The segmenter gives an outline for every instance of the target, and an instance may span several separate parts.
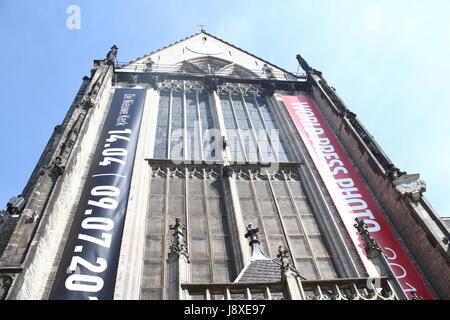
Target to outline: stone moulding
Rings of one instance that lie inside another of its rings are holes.
[[[406,174],[394,180],[393,183],[396,191],[399,192],[402,197],[409,196],[414,202],[418,202],[421,199],[422,193],[426,191],[426,185],[425,181],[421,179],[419,174]]]

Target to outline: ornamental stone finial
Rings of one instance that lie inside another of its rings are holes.
[[[150,56],[145,62],[145,67],[144,71],[147,72],[153,71],[152,70],[154,64],[154,61],[153,61]]]
[[[182,235],[183,230],[186,230],[186,226],[181,223],[181,219],[177,217],[175,220],[175,225],[170,225],[169,228],[171,230],[175,230],[174,234],[180,234]]]
[[[286,250],[283,245],[280,245],[278,249],[278,253],[277,258],[281,259],[280,260],[281,265],[282,279],[286,280],[289,278],[297,277],[299,276],[301,277],[299,272],[289,261],[289,251],[286,247]]]
[[[278,249],[278,253],[277,258],[279,258],[282,265],[282,268],[285,269],[290,267],[289,258],[289,250],[284,248],[281,244]]]
[[[251,223],[245,228],[247,229],[247,233],[245,235],[246,238],[250,237],[250,244],[248,245],[252,246],[254,244],[260,244],[257,234],[258,233],[260,229],[258,228],[254,228],[252,224]]]
[[[117,55],[118,47],[115,45],[113,45],[107,55],[106,59],[107,63],[114,64]]]
[[[258,233],[260,229],[254,227],[251,223],[246,226],[247,233],[245,234],[245,238],[250,238],[250,240],[249,244],[252,249],[252,255],[251,259],[252,261],[261,260],[272,260],[267,256],[265,255],[260,247],[260,240],[259,242],[258,237],[257,233]]]
[[[196,26],[199,26],[200,32],[203,33],[205,32],[205,25],[201,24]]]
[[[304,58],[299,54],[296,57],[296,58],[300,65],[303,70],[307,72],[311,70],[311,68]]]
[[[183,231],[187,229],[186,226],[181,223],[181,219],[180,218],[176,218],[175,220],[175,224],[169,226],[169,229],[174,231],[171,244],[169,248],[169,257],[173,255],[183,255],[187,257],[188,259],[188,254],[187,249],[184,238]]]
[[[299,54],[296,57],[296,58],[298,62],[301,67],[307,74],[314,73],[320,76],[321,76],[322,73],[319,71],[309,66],[309,65],[303,57]]]
[[[367,224],[362,220],[358,218],[355,218],[355,222],[354,226],[361,235],[364,242],[364,245],[366,253],[369,259],[375,258],[383,252],[381,248],[374,238],[371,236],[369,230],[368,232]]]

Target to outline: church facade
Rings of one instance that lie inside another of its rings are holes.
[[[104,60],[95,60],[90,76],[85,78],[63,122],[56,127],[22,194],[11,199],[1,217],[0,231],[0,298],[5,299],[193,299],[232,300],[250,299],[337,300],[450,299],[449,229],[423,196],[426,187],[419,175],[403,172],[394,165],[358,119],[347,107],[320,72],[314,69],[298,54],[297,59],[304,73],[294,74],[203,31],[125,64],[117,63],[117,47],[113,46]]]

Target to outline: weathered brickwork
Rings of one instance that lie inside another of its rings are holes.
[[[387,215],[386,218],[391,221],[409,251],[419,266],[419,271],[425,274],[427,279],[432,283],[433,287],[440,298],[450,299],[450,261],[447,252],[449,247],[441,241],[447,235],[440,220],[423,199],[416,204],[408,197],[402,198],[393,186],[391,172],[380,163],[369,146],[363,140],[349,120],[331,101],[322,88],[316,83],[313,88],[313,94],[323,113],[355,163]],[[321,85],[327,85],[322,80]],[[379,154],[383,154],[380,149]]]

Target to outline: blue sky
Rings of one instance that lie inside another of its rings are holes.
[[[356,113],[397,167],[409,173],[419,173],[427,183],[426,196],[440,216],[450,216],[450,204],[447,193],[450,188],[450,123],[450,100],[447,77],[450,72],[450,18],[450,2],[446,0],[414,1],[361,0],[271,1],[234,0],[222,1],[180,1],[42,0],[0,0],[0,59],[2,63],[0,77],[1,112],[3,120],[0,126],[0,147],[3,152],[0,158],[0,207],[5,206],[9,198],[21,193],[55,126],[61,122],[79,87],[83,76],[90,74],[93,59],[103,59],[113,43],[119,47],[118,61],[126,62],[198,32],[198,24],[204,24],[208,32],[294,73],[297,69],[296,54],[301,53],[311,66],[321,71],[352,111]],[[81,11],[81,27],[78,31],[66,28],[68,5],[78,5]]]

